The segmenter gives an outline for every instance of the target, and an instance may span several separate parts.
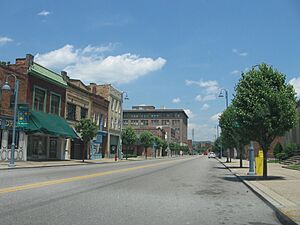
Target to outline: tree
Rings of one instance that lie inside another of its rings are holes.
[[[220,117],[220,121],[219,123],[222,131],[221,134],[221,140],[220,140],[222,144],[225,148],[232,148],[236,147],[239,153],[240,162],[240,166],[242,169],[243,165],[242,161],[243,159],[243,152],[244,146],[250,142],[250,140],[246,131],[244,127],[240,125],[237,119],[237,112],[236,108],[232,105],[229,105]]]
[[[156,150],[161,148],[162,146],[162,139],[160,137],[154,136],[154,140],[153,138],[154,144],[155,157],[156,159]]]
[[[89,146],[89,143],[96,135],[98,128],[96,124],[91,121],[93,120],[87,119],[82,119],[76,124],[75,128],[76,130],[80,135],[83,141],[84,147],[83,145],[82,156],[82,162],[84,162],[85,157],[85,153]]]
[[[128,148],[136,143],[137,139],[137,136],[135,132],[132,128],[132,127],[129,126],[127,127],[123,130],[121,135],[122,137],[122,142],[125,146],[126,150],[125,149],[126,153],[125,153],[126,155],[126,161],[128,157]]]
[[[235,89],[237,94],[233,100],[233,104],[236,110],[238,124],[246,130],[251,140],[256,141],[259,143],[263,151],[264,158],[263,167],[263,177],[267,178],[267,155],[270,145],[276,136],[282,136],[287,131],[294,127],[297,121],[296,102],[296,94],[292,85],[286,83],[285,75],[284,75],[266,64],[260,64],[257,69],[253,68],[242,76]]]
[[[162,139],[161,147],[162,149],[162,156],[163,156],[165,151],[168,147],[168,145],[167,141]]]
[[[171,158],[172,156],[172,152],[175,151],[176,151],[176,143],[173,142],[169,144],[169,147],[171,151]]]
[[[152,146],[153,142],[153,137],[152,133],[149,132],[149,131],[145,131],[141,133],[139,139],[140,143],[144,148],[145,157],[147,160],[147,149]]]

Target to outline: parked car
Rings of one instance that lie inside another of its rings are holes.
[[[209,152],[208,154],[208,158],[216,158],[216,156],[214,152]]]

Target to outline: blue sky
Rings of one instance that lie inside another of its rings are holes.
[[[172,1],[164,0],[92,1],[88,0],[84,1],[20,1],[16,0],[13,5],[8,1],[1,1],[0,60],[14,62],[15,58],[24,57],[27,52],[33,54],[37,62],[56,71],[66,70],[71,78],[81,78],[84,82],[111,83],[120,90],[128,92],[129,100],[125,102],[125,108],[129,108],[133,105],[145,104],[160,107],[185,109],[189,116],[189,135],[191,139],[191,130],[195,129],[195,140],[214,140],[218,115],[225,107],[225,99],[217,97],[221,88],[228,89],[230,100],[234,91],[234,86],[238,82],[241,72],[246,71],[254,65],[265,62],[287,75],[287,82],[291,82],[300,95],[300,2],[296,0],[233,0],[229,1],[219,0],[200,0]]]

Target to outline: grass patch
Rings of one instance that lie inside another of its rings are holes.
[[[300,164],[291,164],[293,165],[288,165],[287,168],[289,169],[300,170]]]
[[[271,159],[266,162],[270,163],[279,163],[279,159]]]

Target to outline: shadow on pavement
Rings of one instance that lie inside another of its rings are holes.
[[[243,180],[250,180],[248,181],[255,180],[263,180],[261,181],[266,180],[285,180],[285,178],[280,176],[268,176],[266,179],[261,176],[243,176],[233,177],[229,176],[231,177],[222,177],[223,180],[234,182],[241,182],[241,178]]]

